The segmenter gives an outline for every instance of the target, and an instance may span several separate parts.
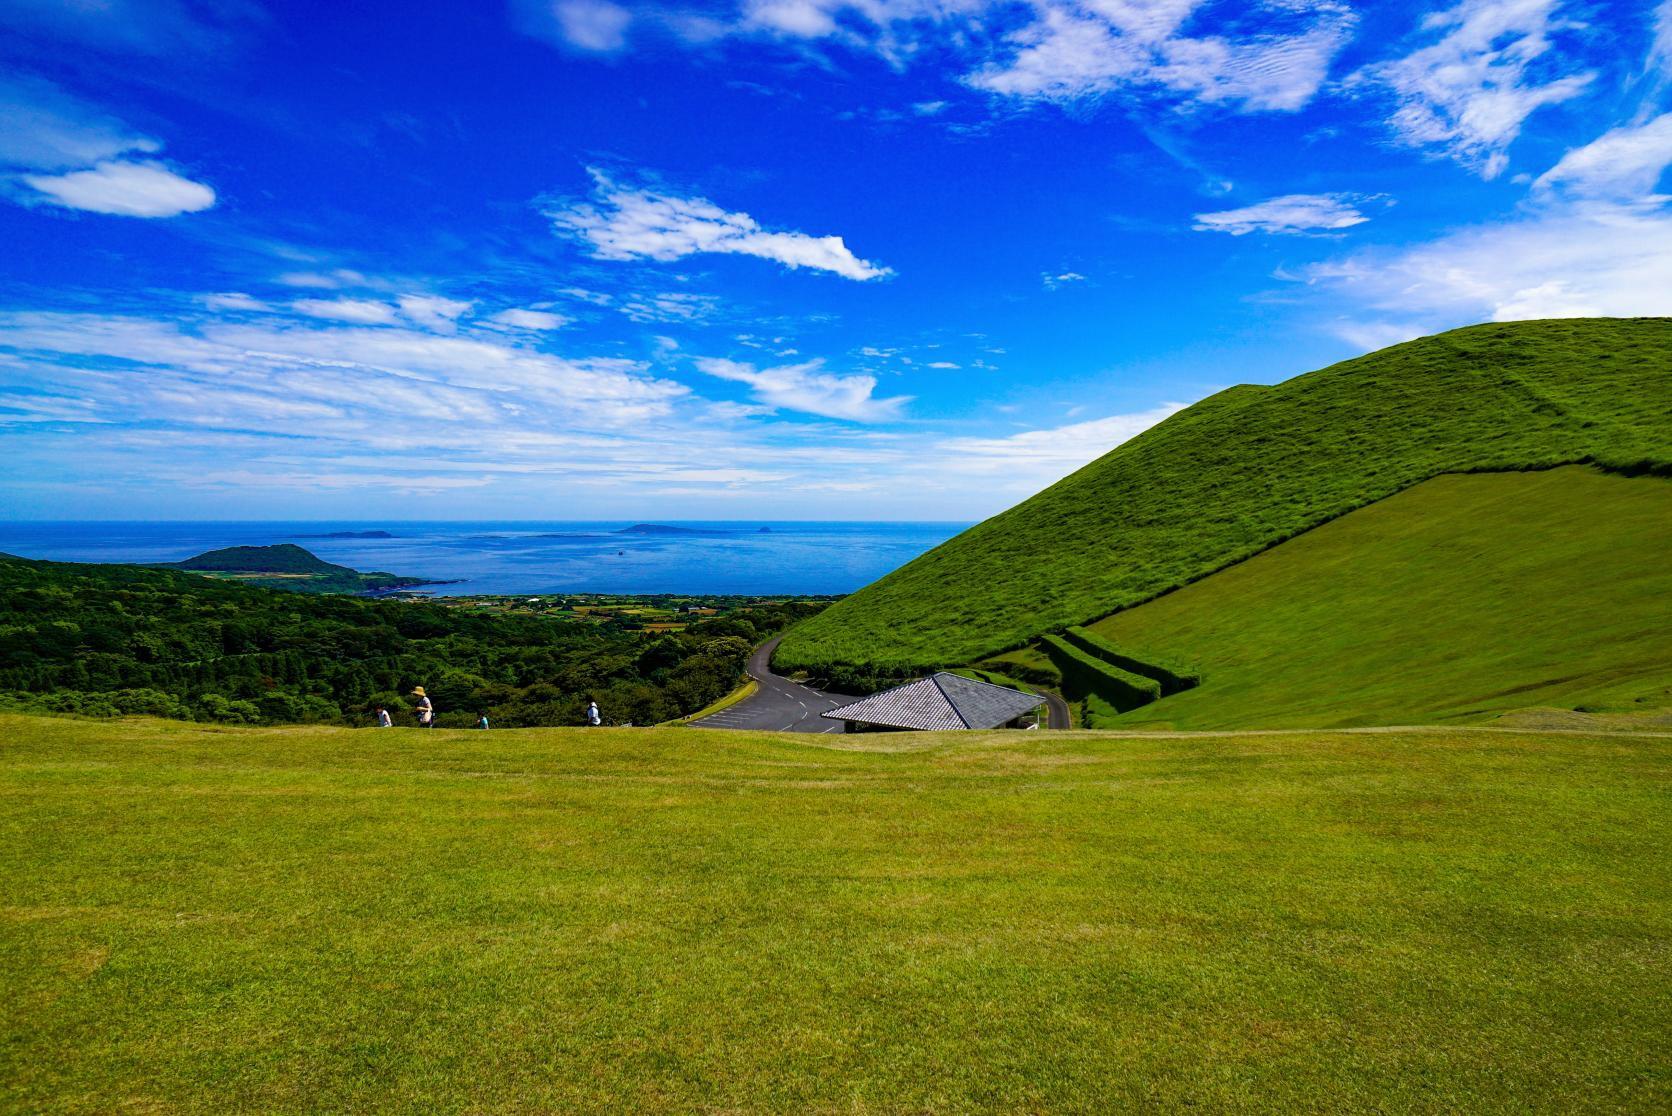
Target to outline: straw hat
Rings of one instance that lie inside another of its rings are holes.
[[[427,696],[424,687],[420,686],[416,686],[411,692],[412,695],[419,696]]]

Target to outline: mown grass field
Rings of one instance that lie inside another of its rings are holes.
[[[1543,472],[1440,477],[1344,517],[1201,581],[1092,626],[1125,649],[1188,659],[1202,670],[1202,685],[1120,716],[1120,722],[1204,729],[1406,723],[1487,718],[1506,710],[1535,706],[1583,707],[1618,712],[1672,708],[1672,500],[1672,481],[1656,477],[1622,478],[1579,466]]]
[[[898,735],[845,741],[894,751],[833,750],[800,738],[679,729],[450,732],[222,728],[155,721],[97,722],[0,716],[0,1109],[11,1111],[1112,1111],[1665,1111],[1672,1090],[1672,739],[1460,731],[1135,739],[1067,733]]]
[[[1090,621],[1220,570],[1314,526],[1442,473],[1540,468],[1591,461],[1625,472],[1672,469],[1672,318],[1539,321],[1476,326],[1409,342],[1268,387],[1240,385],[1203,400],[1009,511],[989,519],[833,606],[787,635],[774,660],[784,669],[820,669],[831,663],[871,664],[901,671],[970,663],[1054,629]]]

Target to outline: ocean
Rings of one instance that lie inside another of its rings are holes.
[[[0,552],[28,558],[83,562],[148,563],[177,561],[220,547],[294,542],[326,560],[360,570],[459,581],[422,590],[437,595],[578,593],[841,594],[860,588],[965,529],[964,523],[770,522],[664,521],[658,524],[697,533],[651,534],[619,533],[634,525],[626,522],[0,522]],[[385,532],[389,537],[346,537],[365,532]]]

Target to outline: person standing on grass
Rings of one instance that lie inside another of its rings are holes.
[[[379,705],[376,709],[376,725],[380,728],[388,728],[392,727],[392,719],[386,707]]]
[[[434,711],[432,703],[426,694],[423,686],[417,686],[410,692],[418,699],[415,708],[418,727],[423,728],[434,728]]]
[[[587,722],[589,726],[601,726],[601,716],[597,702],[593,700],[589,702],[587,713]]]
[[[476,723],[476,728],[482,730],[488,730],[490,726],[488,716],[484,713],[479,713]]]

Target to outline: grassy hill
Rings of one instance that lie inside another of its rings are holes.
[[[1585,461],[1626,473],[1672,470],[1672,319],[1542,321],[1476,326],[1399,345],[1269,387],[1237,386],[1198,403],[1025,502],[971,529],[846,599],[788,634],[775,659],[782,668],[821,670],[834,663],[857,663],[904,671],[969,662],[1056,628],[1090,621],[1205,576],[1318,525],[1443,473],[1535,469]]]
[[[1622,478],[1575,466],[1537,473],[1454,475],[1437,478],[1318,528],[1220,573],[1092,625],[1093,630],[1142,659],[1187,659],[1201,672],[1202,684],[1129,712],[1119,721],[1199,728],[1405,723],[1486,717],[1505,710],[1544,705],[1627,711],[1672,707],[1672,481],[1656,477]]]
[[[384,572],[362,573],[349,567],[327,562],[302,547],[292,544],[277,544],[264,546],[237,546],[213,550],[180,562],[164,564],[167,568],[245,582],[262,587],[317,594],[355,593],[411,587],[437,583],[421,578],[399,576]]]
[[[1672,739],[1533,735],[1453,729],[1401,734],[1119,739],[1080,734],[889,734],[823,748],[804,738],[679,729],[460,731],[229,728],[143,720],[109,723],[0,716],[0,1106],[18,1112],[191,1111],[933,1112],[1100,1111],[1663,1111],[1672,1104],[1672,810]]]

